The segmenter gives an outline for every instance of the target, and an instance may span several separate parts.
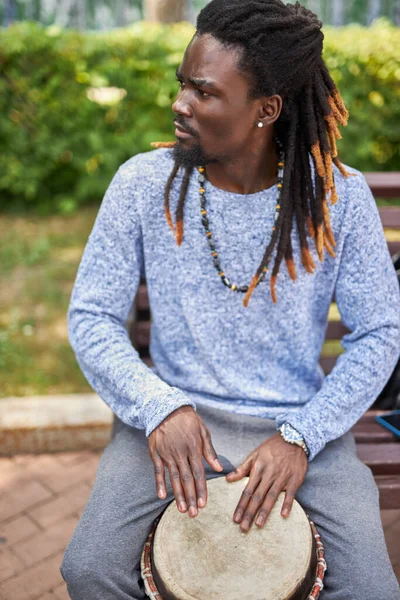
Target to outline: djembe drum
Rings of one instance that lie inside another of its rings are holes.
[[[141,557],[141,572],[147,596],[153,600],[244,600],[316,600],[323,586],[323,579],[326,568],[323,545],[314,524],[295,499],[289,517],[283,518],[280,513],[284,499],[284,492],[280,494],[264,526],[260,528],[253,523],[246,534],[231,518],[249,478],[244,478],[236,482],[227,482],[224,476],[207,480],[208,497],[207,504],[194,518],[178,511],[175,501],[171,502],[166,509],[155,521],[143,549]]]

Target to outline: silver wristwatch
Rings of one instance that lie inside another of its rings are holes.
[[[303,448],[305,452],[307,457],[309,456],[309,451],[307,447],[304,439],[302,435],[293,427],[288,423],[283,423],[279,429],[280,433],[284,440],[290,443],[298,445]]]

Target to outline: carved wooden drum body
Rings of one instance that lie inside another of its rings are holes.
[[[141,571],[147,596],[154,600],[250,600],[316,600],[323,586],[323,579],[326,568],[323,546],[316,528],[295,499],[289,517],[284,518],[280,515],[285,493],[280,494],[264,526],[260,528],[253,523],[247,533],[241,531],[239,525],[233,522],[232,517],[243,490],[247,484],[248,476],[237,482],[229,482],[222,476],[207,481],[208,498],[206,507],[200,510],[194,519],[178,511],[175,501],[171,502],[163,513],[154,523],[143,550],[141,560]]]

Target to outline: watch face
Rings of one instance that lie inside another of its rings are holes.
[[[282,427],[282,432],[287,439],[294,441],[303,441],[302,435],[293,428],[293,427],[286,423]]]

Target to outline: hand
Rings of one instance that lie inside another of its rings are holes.
[[[241,523],[241,529],[244,533],[249,530],[258,509],[260,508],[256,523],[260,528],[264,525],[281,491],[286,489],[286,493],[281,513],[283,517],[289,516],[295,495],[304,480],[308,465],[307,457],[302,447],[287,442],[278,433],[260,444],[235,470],[226,476],[227,481],[238,481],[250,473],[248,482],[242,494],[233,516],[234,523]]]
[[[153,430],[149,437],[149,453],[154,465],[157,491],[159,497],[164,498],[166,494],[165,474],[164,469],[167,465],[178,509],[185,513],[189,504],[189,516],[194,517],[198,514],[197,506],[201,508],[206,507],[207,497],[206,477],[202,459],[202,455],[213,469],[221,471],[223,467],[212,444],[210,432],[197,412],[188,404],[177,409],[165,418],[160,425]]]

